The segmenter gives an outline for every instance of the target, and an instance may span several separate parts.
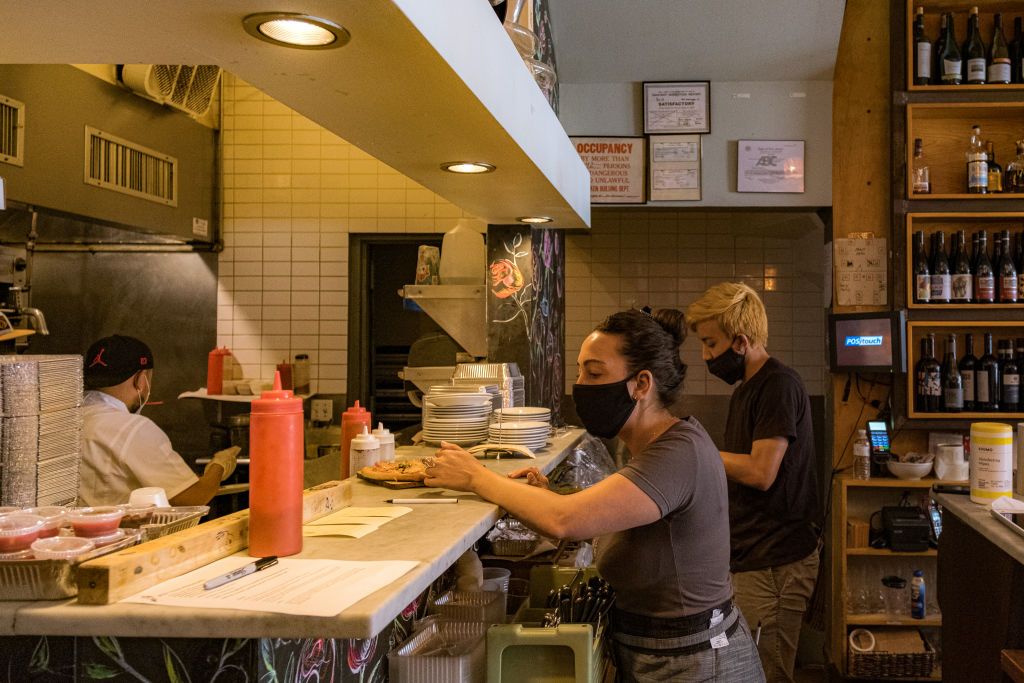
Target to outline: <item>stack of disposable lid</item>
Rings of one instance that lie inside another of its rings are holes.
[[[19,506],[59,505],[73,503],[77,496],[81,450],[82,417],[81,412],[83,377],[82,357],[77,355],[16,355],[0,357],[0,504]]]
[[[502,408],[521,406],[525,405],[525,380],[521,374],[516,363],[465,363],[457,365],[453,378],[453,383],[458,384],[471,381],[497,385],[502,396]]]

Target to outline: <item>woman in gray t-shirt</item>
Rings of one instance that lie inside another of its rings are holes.
[[[618,312],[605,320],[583,342],[578,359],[578,378],[572,393],[578,414],[589,432],[603,438],[620,437],[634,457],[626,467],[585,491],[563,496],[547,490],[546,479],[533,467],[503,477],[483,467],[472,455],[452,444],[443,444],[435,464],[427,469],[426,485],[473,492],[497,504],[540,533],[557,538],[584,539],[597,537],[598,570],[616,591],[617,601],[611,626],[619,681],[761,681],[765,679],[748,627],[731,599],[726,479],[718,450],[695,418],[678,419],[668,411],[682,390],[686,368],[679,351],[687,332],[682,313],[668,308],[649,313],[647,309]],[[509,478],[524,477],[537,486],[524,487]]]

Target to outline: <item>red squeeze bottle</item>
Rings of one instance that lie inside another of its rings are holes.
[[[302,551],[302,509],[304,441],[303,429],[304,425],[302,400],[294,397],[291,391],[281,389],[280,373],[275,373],[274,390],[263,392],[259,399],[252,400],[250,422],[250,491],[249,556],[259,557],[292,555]]]
[[[207,394],[210,395],[223,394],[223,380],[224,358],[230,352],[225,348],[216,348],[209,352],[208,357]]]
[[[342,455],[340,476],[343,480],[353,474],[350,470],[350,444],[353,438],[361,434],[364,424],[369,432],[372,427],[371,413],[367,410],[356,400],[354,405],[341,414],[341,447]]]

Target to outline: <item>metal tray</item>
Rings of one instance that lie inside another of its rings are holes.
[[[42,560],[32,559],[0,561],[0,600],[52,600],[76,597],[78,590],[76,579],[77,566],[83,562],[138,544],[144,540],[144,532],[140,529],[124,529],[126,536],[121,541],[96,549],[80,557],[74,561],[64,560]]]
[[[178,507],[156,508],[148,522],[139,525],[138,527],[143,533],[143,541],[147,541],[162,537],[197,525],[202,517],[208,513],[210,508],[206,506],[184,506]]]

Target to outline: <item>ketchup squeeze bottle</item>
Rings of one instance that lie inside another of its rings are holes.
[[[302,506],[304,443],[304,425],[302,400],[294,397],[291,391],[281,389],[280,373],[275,373],[274,390],[266,391],[251,403],[250,428],[250,494],[249,555],[255,557],[296,555],[302,548]]]
[[[351,470],[350,463],[350,444],[353,438],[361,434],[364,425],[368,430],[372,429],[371,413],[356,400],[354,404],[341,414],[341,449],[342,453],[340,479],[344,479],[354,474]]]

